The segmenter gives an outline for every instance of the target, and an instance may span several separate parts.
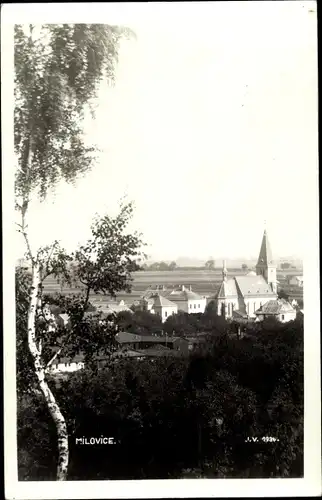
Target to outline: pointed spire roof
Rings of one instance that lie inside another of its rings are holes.
[[[264,231],[261,247],[257,264],[257,266],[265,266],[273,264],[273,258],[271,249],[268,238],[266,228]]]

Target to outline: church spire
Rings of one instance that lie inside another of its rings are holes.
[[[258,266],[262,267],[263,266],[273,265],[273,260],[272,253],[267,234],[266,228],[265,227],[263,236],[259,255],[257,265]]]
[[[259,255],[258,260],[256,266],[256,274],[263,276],[266,281],[271,287],[273,292],[277,293],[276,264],[274,264],[273,259],[272,253],[267,234],[266,228],[265,227],[263,236]]]

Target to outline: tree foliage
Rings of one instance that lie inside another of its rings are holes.
[[[68,431],[65,419],[48,384],[46,376],[49,366],[68,344],[73,335],[83,339],[81,328],[90,290],[112,293],[130,280],[130,266],[137,237],[124,237],[119,229],[113,241],[117,243],[121,237],[124,250],[118,247],[101,274],[97,274],[97,260],[101,266],[107,259],[103,242],[104,236],[111,242],[111,220],[107,218],[96,221],[92,229],[94,238],[89,247],[81,247],[75,256],[68,256],[57,241],[36,251],[32,250],[27,222],[29,204],[32,196],[37,193],[44,200],[49,189],[53,189],[60,180],[72,182],[92,166],[95,147],[86,145],[83,130],[86,105],[94,113],[94,102],[102,79],[112,80],[118,55],[119,41],[124,34],[129,34],[126,30],[106,25],[91,24],[53,25],[31,25],[15,25],[14,35],[15,97],[14,120],[14,145],[17,163],[15,184],[16,196],[16,208],[21,214],[21,221],[18,225],[25,241],[27,258],[31,264],[31,283],[29,294],[27,318],[18,310],[22,323],[26,324],[26,335],[18,345],[18,354],[27,337],[28,349],[33,361],[34,372],[57,431],[57,480],[65,480],[67,475],[69,454],[68,445]],[[73,270],[76,277],[85,279],[85,296],[68,305],[71,317],[71,326],[68,332],[61,332],[50,312],[45,312],[43,292],[43,280],[50,275],[69,281],[73,278]],[[49,347],[63,337],[64,341],[51,359],[47,359]],[[122,210],[118,223],[131,214],[131,203]],[[76,261],[76,266],[70,266],[71,261]],[[57,337],[55,342],[52,338],[54,333]]]
[[[36,339],[42,341],[42,358],[45,367],[58,349],[60,357],[84,353],[88,362],[96,354],[101,353],[110,354],[113,349],[116,321],[108,322],[99,312],[89,311],[90,295],[100,293],[114,296],[121,290],[131,291],[132,282],[131,267],[141,255],[143,242],[140,234],[127,232],[127,227],[133,212],[133,203],[122,204],[119,214],[114,218],[107,215],[101,218],[97,217],[92,226],[92,238],[73,253],[67,254],[57,246],[57,252],[50,252],[50,259],[42,248],[42,284],[48,275],[54,274],[60,279],[70,284],[75,283],[79,288],[79,293],[68,295],[60,293],[49,295],[43,293],[43,283],[40,288],[39,297],[43,306],[37,311],[36,322]],[[17,363],[18,379],[26,390],[32,378],[31,357],[28,353],[27,325],[31,279],[30,275],[26,270],[18,268],[16,272]],[[59,313],[66,313],[70,319],[68,325],[59,325],[55,317]],[[56,315],[44,314],[46,306],[52,313],[56,307]]]
[[[213,271],[215,268],[215,260],[212,258],[210,258],[205,264],[205,269]]]
[[[30,26],[15,25],[14,39],[15,79],[14,142],[19,167],[16,178],[16,191],[22,202],[29,198],[31,191],[37,187],[42,197],[61,179],[71,182],[79,175],[87,171],[92,164],[94,148],[86,146],[83,135],[84,106],[88,104],[94,109],[93,104],[98,91],[98,83],[104,79],[113,83],[115,66],[118,59],[118,50],[121,37],[129,34],[129,30],[122,28],[100,24],[48,24],[39,26]]]
[[[217,336],[207,354],[194,354],[189,358],[172,359],[162,358],[151,361],[121,361],[95,374],[87,369],[72,375],[56,389],[71,428],[70,442],[71,456],[70,479],[136,479],[202,477],[227,478],[300,477],[303,473],[303,326],[298,320],[269,330],[258,325],[257,334],[237,341],[225,335]],[[28,470],[36,474],[34,462],[37,458],[39,474],[49,476],[53,466],[36,445],[31,445],[27,450],[24,446],[21,461],[21,476]],[[113,446],[88,446],[76,445],[76,436],[113,436],[117,443]],[[32,408],[28,409],[29,418],[41,418],[41,429],[47,425],[46,420],[37,414],[32,417]],[[45,431],[39,430],[38,439],[45,439]],[[261,441],[265,438],[276,438],[276,441]],[[47,437],[44,446],[51,448]]]
[[[115,320],[119,328],[119,330],[137,334],[138,335],[142,335],[161,334],[163,328],[161,319],[159,315],[153,314],[148,311],[137,310],[132,313],[125,311],[118,313]]]
[[[181,336],[192,335],[199,333],[210,333],[214,335],[225,333],[228,329],[228,322],[221,316],[217,316],[216,311],[206,307],[205,313],[189,314],[185,312],[181,311],[168,317],[163,326],[164,329],[167,333]]]
[[[278,292],[278,298],[280,299],[284,299],[288,301],[289,300],[289,296],[285,290],[281,289]]]

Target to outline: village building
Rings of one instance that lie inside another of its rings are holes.
[[[266,230],[265,229],[263,236],[258,259],[256,266],[256,273],[252,271],[243,276],[235,276],[229,279],[226,267],[225,260],[223,266],[223,279],[220,287],[215,299],[218,315],[222,315],[227,319],[235,319],[242,318],[247,319],[252,318],[256,318],[256,311],[269,301],[277,299],[277,289],[276,266],[273,260],[272,254]]]
[[[165,322],[168,317],[178,312],[178,309],[177,304],[169,300],[163,296],[159,294],[157,294],[157,295],[154,299],[153,305],[151,311],[152,312],[160,316],[163,323],[164,322]]]
[[[102,298],[98,298],[94,297],[96,298],[91,299],[91,303],[97,312],[102,312],[108,315],[109,314],[116,314],[120,312],[124,312],[124,311],[132,313],[133,312],[130,307],[126,304],[124,300],[120,300],[119,302],[115,301],[106,301],[106,299]]]
[[[167,302],[162,300],[165,299],[171,303],[173,308],[172,315],[180,311],[185,312],[189,314],[204,313],[207,305],[207,298],[192,291],[191,285],[186,288],[184,284],[179,287],[168,288],[164,286],[157,286],[153,289],[149,288],[144,294],[139,302],[143,308],[153,313],[155,310],[154,304],[157,296],[159,301],[165,303]]]
[[[295,320],[297,315],[297,311],[292,306],[289,302],[284,299],[279,299],[273,300],[267,302],[261,307],[256,311],[256,321],[262,321],[267,318],[271,318],[273,317],[277,320],[282,323]]]
[[[50,372],[53,374],[60,373],[69,373],[77,371],[83,369],[85,365],[84,362],[84,356],[80,354],[81,355],[77,355],[72,358],[66,357],[57,358],[52,364],[50,368]]]

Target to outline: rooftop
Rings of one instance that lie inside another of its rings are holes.
[[[294,309],[289,302],[288,302],[284,299],[279,299],[275,300],[271,300],[266,303],[256,311],[256,314],[270,314],[275,315],[283,313],[292,312],[294,311]]]
[[[259,296],[269,296],[276,297],[276,295],[271,288],[271,287],[262,276],[253,276],[248,275],[244,276],[236,276],[235,279],[238,288],[239,288],[240,292],[243,297],[258,295]]]
[[[259,256],[257,266],[261,266],[271,264],[273,264],[273,258],[271,248],[268,239],[266,230],[265,230],[263,235]]]
[[[220,287],[218,294],[218,298],[236,297],[238,296],[238,292],[236,286],[235,280],[236,279],[232,278],[225,281],[223,281]]]
[[[171,343],[175,342],[178,338],[178,337],[159,336],[147,335],[138,335],[128,332],[118,332],[115,337],[118,342],[121,343],[142,342],[142,343],[147,342],[155,343],[155,344],[168,342],[166,343]]]
[[[155,297],[153,305],[155,307],[169,307],[176,308],[177,306],[175,303],[169,300],[165,297],[159,294]]]

